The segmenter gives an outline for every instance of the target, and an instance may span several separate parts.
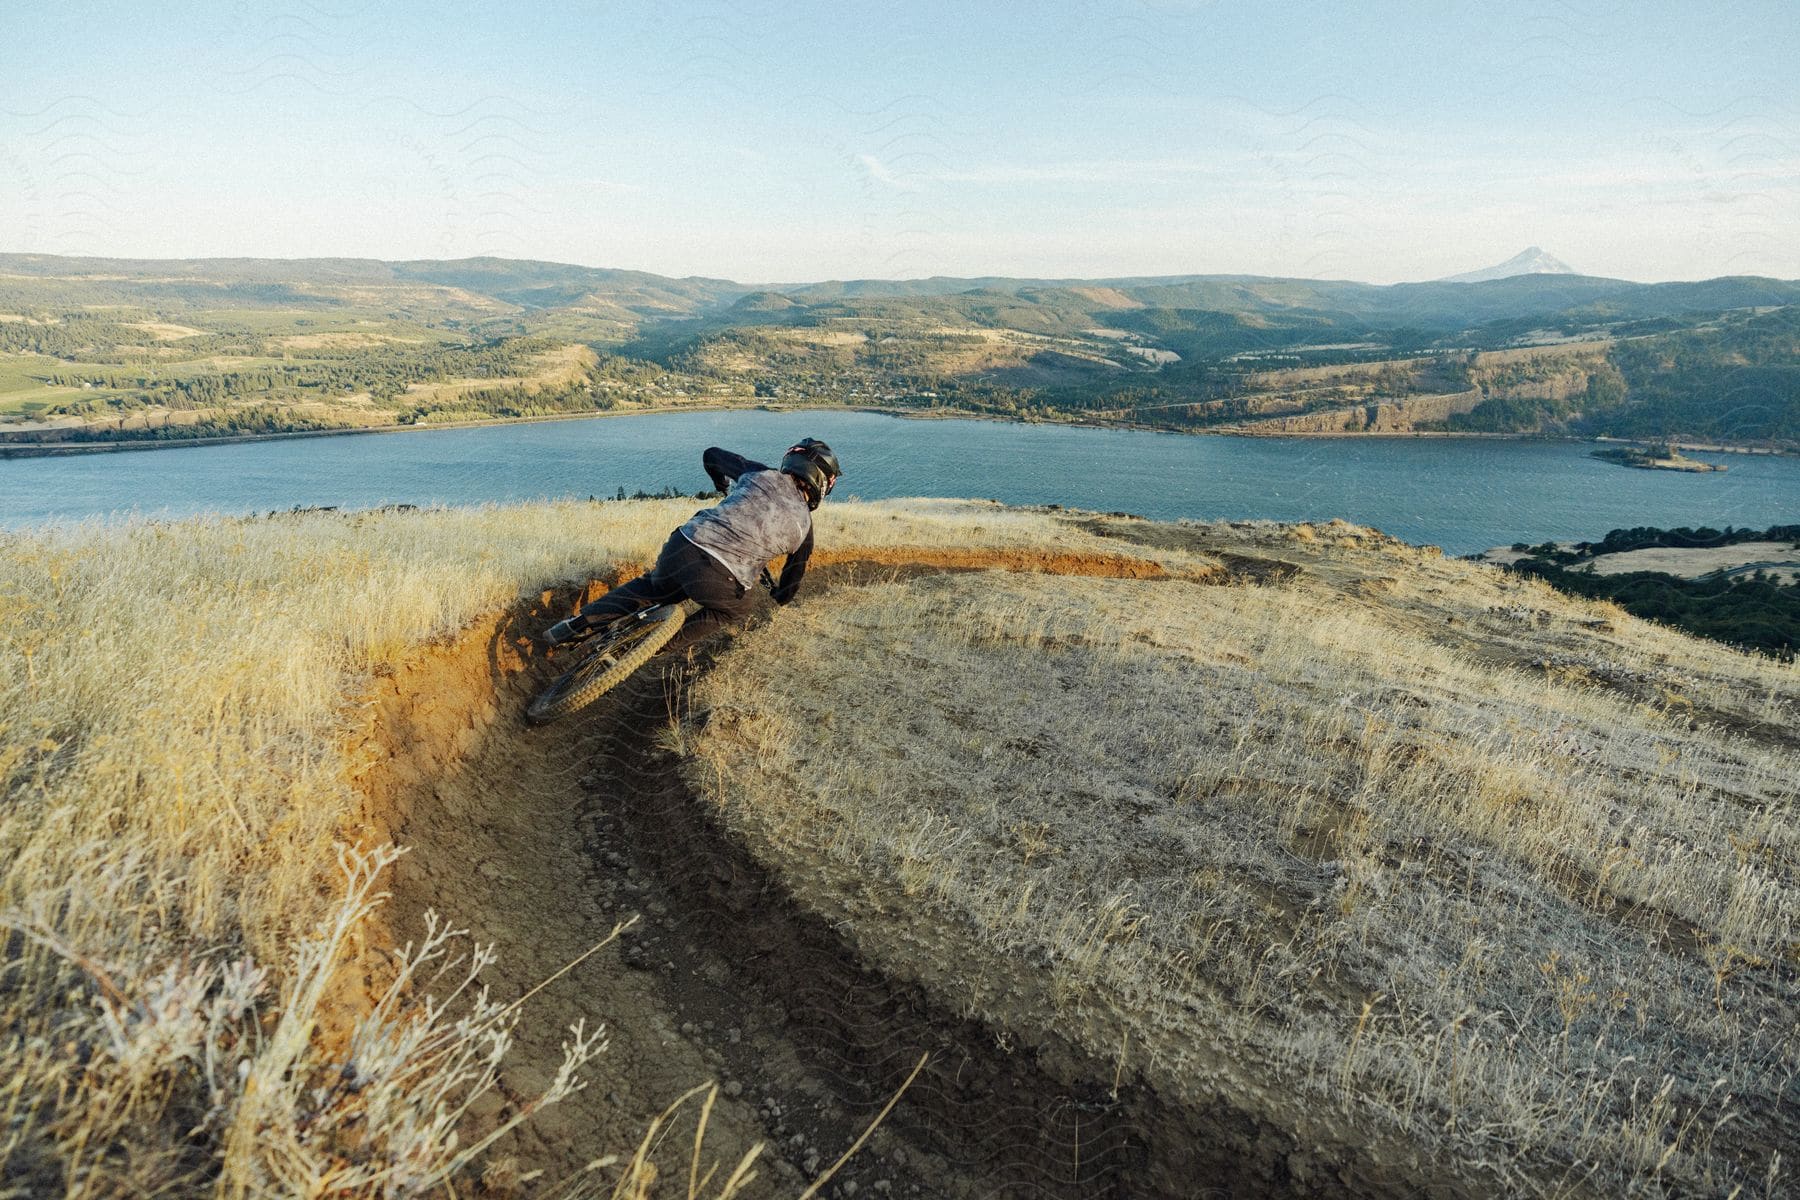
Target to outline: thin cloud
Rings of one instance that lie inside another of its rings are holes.
[[[1218,164],[1176,159],[1151,160],[1093,160],[1038,164],[995,164],[971,169],[930,172],[922,176],[934,182],[952,184],[1007,185],[1043,183],[1077,183],[1112,184],[1156,179],[1214,175],[1219,173]]]
[[[575,187],[581,191],[606,195],[642,194],[647,190],[643,185],[599,178],[586,178],[575,181]]]
[[[884,163],[877,157],[871,154],[862,153],[856,156],[859,161],[871,178],[888,185],[898,187],[904,185]]]

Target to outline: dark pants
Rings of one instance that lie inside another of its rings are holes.
[[[594,626],[652,605],[690,599],[701,605],[703,610],[688,620],[669,648],[683,649],[728,624],[739,623],[750,615],[755,598],[717,561],[676,530],[665,543],[651,571],[617,587],[582,608],[581,613]]]

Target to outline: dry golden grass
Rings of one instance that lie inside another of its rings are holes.
[[[649,560],[694,500],[609,504],[568,503],[460,510],[76,525],[0,535],[0,649],[10,666],[0,681],[0,929],[5,930],[0,1167],[11,1194],[132,1195],[215,1186],[232,1195],[403,1195],[426,1191],[470,1164],[470,1145],[451,1141],[461,1111],[491,1085],[517,1013],[486,1002],[474,977],[487,955],[470,953],[445,927],[429,931],[343,1045],[318,1031],[319,1004],[378,891],[389,850],[337,846],[357,799],[343,742],[359,722],[350,706],[370,676],[550,585]],[[892,548],[912,538],[994,549],[1044,543],[1118,550],[1093,534],[1061,532],[1050,518],[930,502],[919,506],[831,505],[820,538]],[[601,1049],[598,1030],[577,1031],[542,1103],[572,1088],[580,1061]]]
[[[1791,1178],[1772,1150],[1794,1142],[1800,837],[1794,827],[1797,673],[1346,526],[1173,526],[948,500],[828,505],[820,514],[821,554],[890,562],[952,549],[1020,561],[1145,559],[1171,577],[1157,580],[963,574],[869,583],[805,602],[737,642],[697,695],[700,726],[669,731],[703,791],[806,903],[836,917],[870,959],[1025,1043],[1052,1027],[1175,1097],[1224,1097],[1318,1149],[1318,1170],[1346,1145],[1490,1186],[1537,1192],[1779,1192]],[[337,845],[357,797],[343,750],[366,678],[550,585],[647,560],[692,500],[70,526],[0,536],[0,748],[5,1116],[0,1168],[14,1194],[411,1195],[478,1168],[458,1116],[492,1084],[518,1014],[480,993],[481,953],[442,926],[428,930],[354,1029],[322,1035],[318,1009],[393,852]],[[539,1102],[566,1095],[602,1034],[580,1029]],[[1299,576],[1269,588],[1203,586],[1222,561],[1241,577]],[[645,1195],[654,1181],[627,1168],[618,1195]]]
[[[1083,514],[1037,509],[1016,509],[986,500],[913,499],[882,503],[828,503],[816,515],[819,552],[844,559],[865,551],[966,549],[977,552],[1027,552],[1040,556],[1127,556],[1166,566],[1171,573],[1204,573],[1218,561],[1201,548],[1180,541],[1165,543],[1136,541]],[[1125,522],[1125,527],[1134,532],[1146,522]]]
[[[402,1193],[453,1163],[441,1116],[492,1073],[450,1046],[502,1052],[507,1018],[476,1007],[423,1022],[399,992],[358,1031],[367,1044],[354,1078],[337,1079],[336,1054],[314,1035],[314,1013],[345,936],[369,902],[378,852],[348,859],[340,876],[333,847],[354,797],[338,747],[360,679],[545,581],[585,576],[608,559],[647,557],[662,526],[692,504],[564,507],[76,526],[0,537],[0,643],[11,666],[0,685],[0,792],[5,802],[0,918],[10,935],[4,996],[6,1112],[3,1173],[27,1192],[145,1194],[223,1175],[235,1195],[331,1191],[320,1179],[358,1146],[381,1148],[379,1166],[338,1178],[340,1194]],[[327,1136],[320,1127],[355,1110],[364,1121]],[[426,1070],[414,1056],[427,1036],[439,1038]],[[598,1047],[589,1033],[575,1041],[576,1059]]]
[[[1655,571],[1693,580],[1715,571],[1764,562],[1800,566],[1800,547],[1789,541],[1778,542],[1743,542],[1719,547],[1697,548],[1654,547],[1603,555],[1591,560],[1589,567],[1596,574],[1607,575],[1643,571]]]
[[[1113,521],[1112,535],[1299,565],[1301,574],[1274,588],[973,574],[873,584],[837,593],[741,640],[697,689],[693,727],[678,731],[696,785],[801,898],[844,928],[869,959],[1024,1044],[1069,1037],[1131,1079],[1203,1108],[1222,1100],[1311,1148],[1287,1165],[1302,1180],[1356,1150],[1402,1189],[1434,1183],[1518,1194],[1774,1194],[1790,1186],[1800,1072],[1800,833],[1795,824],[1800,671],[1650,626],[1487,569],[1390,543],[1349,527],[1163,526]]]

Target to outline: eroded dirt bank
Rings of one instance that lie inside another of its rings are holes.
[[[366,802],[353,836],[412,846],[392,878],[394,897],[373,940],[399,944],[417,935],[432,908],[500,951],[488,978],[498,998],[522,996],[635,916],[632,930],[538,992],[526,1005],[504,1090],[474,1121],[491,1121],[542,1085],[558,1063],[567,1025],[579,1018],[608,1025],[612,1048],[587,1070],[587,1089],[536,1116],[501,1153],[486,1186],[510,1192],[506,1155],[548,1172],[521,1192],[532,1195],[605,1154],[629,1154],[653,1119],[693,1085],[716,1079],[723,1089],[707,1128],[704,1158],[728,1168],[757,1142],[766,1145],[750,1195],[793,1196],[843,1152],[926,1054],[928,1065],[869,1144],[835,1179],[828,1194],[1064,1197],[1333,1194],[1367,1189],[1368,1176],[1308,1163],[1291,1139],[1221,1105],[1215,1112],[1172,1108],[1052,1032],[1029,1050],[942,1009],[922,990],[864,970],[836,931],[796,906],[715,824],[679,779],[673,729],[686,681],[709,666],[709,654],[650,667],[591,712],[542,730],[525,727],[520,715],[530,689],[543,681],[526,636],[582,598],[572,589],[528,603],[376,684],[352,761]],[[657,1159],[685,1179],[699,1105],[691,1104],[672,1124]],[[868,570],[972,569],[976,561],[909,563],[885,553],[879,564],[841,562],[815,572],[820,585]],[[1106,574],[1112,563],[1030,563],[1027,568]],[[610,1185],[615,1167],[593,1174]]]

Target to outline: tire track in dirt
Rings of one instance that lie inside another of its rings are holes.
[[[687,1028],[726,1028],[725,1069],[746,1082],[772,1139],[807,1156],[825,1146],[846,1146],[906,1078],[922,1053],[930,1056],[927,1067],[889,1118],[872,1150],[850,1166],[842,1180],[879,1193],[901,1185],[909,1195],[1127,1196],[1124,1167],[1142,1159],[1141,1137],[1117,1105],[1092,1090],[1060,1088],[1024,1057],[1007,1055],[981,1027],[937,1011],[922,991],[884,979],[860,966],[834,931],[790,903],[777,885],[718,829],[678,777],[673,756],[622,737],[606,764],[621,803],[590,806],[584,814],[590,851],[604,861],[636,860],[650,865],[649,910],[661,916],[623,950],[626,965],[661,974],[664,994]],[[638,728],[668,719],[660,680],[637,680],[597,719]]]
[[[1268,1139],[1233,1114],[1170,1113],[1142,1091],[1113,1091],[1113,1066],[1052,1037],[1035,1052],[1010,1048],[990,1030],[942,1009],[920,988],[866,970],[834,929],[794,904],[687,790],[665,737],[686,682],[710,663],[706,646],[679,663],[654,663],[586,713],[540,730],[523,725],[525,699],[544,680],[527,637],[599,587],[548,593],[375,683],[353,756],[366,802],[353,836],[413,846],[395,870],[386,922],[340,990],[347,1011],[382,974],[382,949],[416,937],[430,908],[500,949],[488,978],[498,999],[521,996],[635,914],[637,926],[537,994],[526,1008],[500,1094],[473,1111],[470,1130],[501,1118],[549,1078],[570,1021],[606,1022],[612,1047],[587,1070],[587,1089],[536,1116],[498,1150],[487,1189],[512,1195],[508,1157],[548,1173],[516,1194],[538,1194],[604,1154],[628,1155],[654,1117],[693,1085],[716,1079],[723,1089],[706,1131],[704,1162],[720,1161],[722,1174],[758,1142],[766,1145],[750,1195],[793,1196],[853,1142],[925,1054],[928,1064],[866,1147],[835,1179],[826,1195],[1100,1197],[1266,1193],[1279,1188],[1266,1160],[1233,1166],[1240,1153]],[[997,565],[973,555],[923,555],[921,563],[887,552],[820,565],[815,583]],[[686,1171],[698,1111],[693,1103],[672,1121],[657,1157],[665,1170]],[[1055,563],[1079,574],[1113,574],[1113,562]],[[1156,564],[1120,556],[1134,578]],[[1049,555],[1010,568],[1049,571]],[[601,1168],[591,1181],[610,1185],[614,1168]]]

